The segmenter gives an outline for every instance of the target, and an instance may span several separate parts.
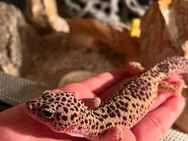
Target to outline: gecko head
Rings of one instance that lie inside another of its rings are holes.
[[[72,93],[68,92],[60,92],[45,91],[42,95],[42,96],[34,100],[28,101],[26,104],[27,109],[30,115],[34,118],[45,124],[51,128],[53,130],[57,132],[64,131],[64,132],[69,128],[75,127],[78,123],[83,117],[84,113],[86,110],[84,105],[82,101],[76,98]]]

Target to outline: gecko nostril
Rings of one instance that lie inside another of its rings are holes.
[[[43,115],[47,118],[51,118],[53,116],[53,112],[48,110],[42,110]]]
[[[27,109],[31,111],[32,110],[34,106],[34,102],[37,102],[35,101],[30,101],[26,102],[26,105]]]

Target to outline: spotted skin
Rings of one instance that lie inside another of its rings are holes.
[[[183,74],[188,72],[188,60],[183,57],[176,56],[168,58],[160,62],[153,67],[147,71],[143,72],[141,75],[125,80],[116,88],[111,96],[97,108],[93,109],[87,107],[82,100],[76,98],[73,93],[69,92],[60,92],[45,91],[42,96],[32,101],[26,103],[27,108],[31,116],[47,125],[52,129],[57,132],[61,132],[69,134],[74,136],[85,137],[89,139],[93,139],[102,135],[109,129],[122,126],[127,129],[129,129],[135,125],[149,110],[153,103],[157,95],[159,85],[169,76],[175,74]]]

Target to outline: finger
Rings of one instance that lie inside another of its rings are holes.
[[[154,110],[155,109],[159,107],[157,106],[159,106],[163,103],[170,97],[176,94],[172,92],[165,92],[167,91],[162,92],[164,91],[159,91],[154,103],[151,108],[150,111]]]
[[[164,135],[174,122],[180,114],[182,111],[185,105],[185,98],[184,98],[181,96],[177,97],[171,97],[158,108],[148,113],[138,124],[134,126],[132,130],[136,137],[138,141],[157,141]],[[153,130],[148,130],[148,129],[152,129]]]
[[[70,84],[69,84],[63,87],[52,90],[55,91],[60,91],[58,90],[62,91],[66,91],[71,92],[77,97],[81,99],[86,98],[93,98],[97,96],[92,92],[91,91],[89,88],[84,86],[83,84],[79,83],[72,83]]]
[[[111,128],[103,135],[97,140],[99,141],[136,141],[136,139],[133,133],[129,130],[123,127],[115,127]]]

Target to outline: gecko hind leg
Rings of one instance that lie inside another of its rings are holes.
[[[180,95],[182,92],[183,88],[184,88],[188,87],[186,86],[184,81],[181,79],[175,83],[171,83],[167,81],[162,81],[159,86],[160,88],[171,91],[178,95]]]

